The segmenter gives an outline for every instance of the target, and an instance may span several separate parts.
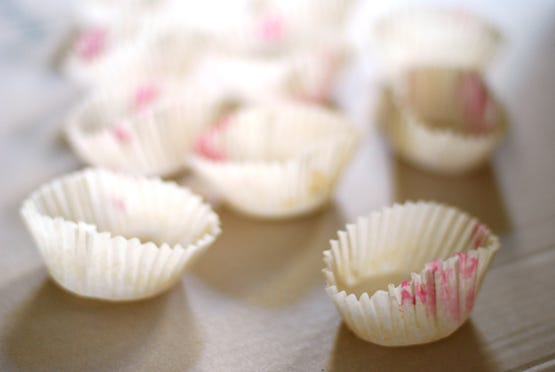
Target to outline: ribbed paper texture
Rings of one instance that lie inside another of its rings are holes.
[[[306,213],[320,206],[330,198],[343,170],[351,158],[358,142],[358,131],[341,116],[315,106],[288,105],[287,104],[248,109],[240,112],[229,118],[227,123],[219,129],[206,133],[202,140],[200,155],[194,155],[192,163],[193,168],[216,188],[228,203],[238,210],[252,215],[264,217],[286,217]]]
[[[389,79],[399,75],[411,67],[420,66],[443,66],[456,67],[474,70],[483,70],[493,57],[499,46],[501,39],[500,33],[493,25],[473,14],[462,10],[451,10],[436,8],[416,8],[393,12],[379,20],[374,30],[374,43],[379,61],[384,74]]]
[[[215,94],[199,87],[182,83],[166,84],[162,81],[137,79],[134,83],[130,83],[117,89],[107,87],[96,91],[71,113],[67,122],[66,131],[68,139],[76,153],[88,164],[143,175],[167,175],[175,173],[185,168],[194,143],[201,132],[214,122],[218,114],[219,101]]]
[[[140,299],[156,295],[176,282],[188,265],[208,247],[220,233],[218,216],[194,194],[173,184],[137,177],[122,175],[103,170],[85,170],[51,182],[32,194],[23,204],[21,213],[37,244],[52,278],[64,288],[81,296],[117,301]]]
[[[449,335],[462,325],[469,315],[487,270],[499,246],[498,238],[474,218],[454,208],[430,202],[409,203],[378,211],[358,220],[356,224],[347,225],[347,230],[339,232],[339,239],[331,241],[331,249],[324,252],[325,276],[328,292],[349,328],[362,339],[375,343],[388,346],[410,345],[431,342]],[[396,278],[391,283],[387,278]]]

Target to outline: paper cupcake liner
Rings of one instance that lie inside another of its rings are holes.
[[[188,190],[169,183],[119,174],[97,169],[81,171],[58,179],[42,187],[25,200],[21,209],[21,214],[36,242],[51,276],[60,286],[80,296],[116,301],[136,300],[156,295],[173,285],[192,262],[211,245],[220,232],[219,217],[197,196]]]
[[[150,75],[186,77],[188,72],[194,65],[199,54],[210,45],[206,35],[187,26],[167,21],[163,16],[157,15],[137,21],[124,21],[116,27],[108,28],[93,28],[93,34],[89,43],[98,49],[97,53],[87,58],[80,52],[79,45],[71,51],[66,61],[64,68],[67,75],[76,82],[88,86],[99,86],[128,79],[130,75],[135,76],[139,73]],[[115,35],[111,40],[107,35],[106,30]]]
[[[504,109],[491,93],[483,90],[483,85],[479,85],[480,77],[474,72],[452,72],[456,75],[463,74],[465,84],[452,83],[451,72],[438,73],[432,69],[431,75],[424,77],[439,80],[412,93],[406,92],[408,88],[399,83],[395,87],[384,93],[388,109],[385,119],[384,126],[389,139],[396,152],[408,161],[428,170],[440,173],[455,174],[467,172],[486,162],[498,143],[504,136],[507,124]],[[454,129],[435,125],[433,121],[449,121],[450,115],[458,121],[462,129]],[[421,109],[417,109],[410,95],[415,96]],[[434,112],[436,117],[431,121],[427,121]],[[457,86],[463,90],[453,92]],[[423,116],[419,111],[427,111]],[[405,81],[410,79],[398,80]]]
[[[501,40],[501,34],[495,27],[476,15],[462,10],[452,10],[437,8],[419,8],[399,11],[383,17],[377,24],[374,31],[374,41],[378,58],[386,78],[394,78],[411,67],[426,66],[438,66],[455,67],[474,70],[482,70],[490,62],[498,48]]]
[[[130,45],[138,43],[145,33],[140,20],[128,14],[113,18],[81,24],[75,32],[74,41],[67,53],[63,68],[64,74],[73,81],[84,85],[93,84],[100,75],[104,69],[108,68],[111,64],[129,53],[127,50]]]
[[[92,0],[81,1],[77,4],[73,4],[78,21],[84,24],[114,22],[124,17],[132,17],[139,19],[155,12],[163,11],[171,2],[167,0],[126,0],[122,1]]]
[[[499,246],[498,238],[491,233],[488,228],[473,218],[455,208],[431,202],[408,203],[397,205],[358,219],[357,223],[347,225],[347,231],[339,231],[338,240],[331,241],[331,249],[324,252],[326,289],[348,327],[359,337],[367,341],[387,346],[398,346],[428,343],[448,336],[461,326],[469,316],[487,270]]]
[[[357,129],[340,115],[319,107],[308,105],[282,104],[245,109],[236,113],[201,137],[196,146],[196,153],[191,162],[193,169],[216,188],[225,201],[238,211],[254,216],[270,218],[290,217],[307,213],[321,206],[330,199],[342,172],[353,155],[359,136]]]
[[[314,0],[305,0],[303,1],[271,1],[253,2],[243,7],[243,12],[236,13],[232,16],[214,23],[205,29],[222,47],[239,53],[272,55],[279,54],[285,51],[298,50],[331,37],[336,37],[343,34],[343,28],[353,1],[333,0],[318,1]]]
[[[272,102],[288,100],[296,100],[321,103],[329,101],[337,79],[349,55],[349,51],[346,45],[339,44],[313,45],[302,51],[296,51],[271,57],[242,55],[238,53],[209,53],[203,57],[192,74],[192,78],[200,84],[213,87],[225,93],[230,99],[247,104]]]
[[[150,175],[165,176],[174,174],[186,168],[188,159],[196,139],[217,117],[220,103],[217,93],[207,91],[201,87],[174,82],[152,81],[137,79],[135,84],[115,88],[107,87],[95,92],[70,114],[66,127],[67,138],[75,151],[82,160],[89,164],[141,175]]]

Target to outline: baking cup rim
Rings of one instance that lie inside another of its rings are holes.
[[[384,34],[386,33],[387,25],[393,24],[392,19],[408,14],[412,12],[417,12],[418,17],[423,14],[432,14],[438,16],[452,15],[459,11],[464,11],[475,21],[480,25],[475,28],[480,29],[491,36],[496,44],[495,49],[500,47],[504,40],[503,32],[491,19],[479,13],[468,8],[462,7],[453,8],[445,6],[428,4],[428,5],[413,6],[409,8],[397,8],[391,9],[379,15],[375,23],[371,28],[372,38],[374,43],[382,43]]]
[[[437,138],[442,138],[450,140],[469,142],[493,142],[493,145],[500,141],[507,132],[509,126],[506,109],[500,101],[492,94],[492,100],[494,107],[499,111],[499,117],[497,120],[495,129],[489,132],[483,133],[473,133],[462,131],[457,131],[449,128],[433,127],[425,124],[426,120],[418,118],[414,110],[409,105],[403,104],[403,99],[395,92],[391,90],[385,93],[390,98],[388,98],[394,111],[400,116],[401,126],[405,127],[409,127],[418,131],[426,133]],[[392,125],[387,123],[386,126]]]
[[[328,248],[322,252],[324,267],[321,271],[324,277],[325,283],[325,289],[332,298],[343,295],[347,298],[353,298],[358,302],[366,299],[370,300],[376,295],[381,292],[388,294],[391,286],[394,290],[402,287],[402,283],[389,283],[385,289],[378,289],[370,294],[366,291],[357,296],[355,293],[343,289],[339,290],[337,283],[330,266],[332,258],[332,248]],[[373,211],[368,214],[358,217],[357,221],[361,218],[366,218],[372,215],[380,215],[395,208],[410,206],[419,206],[424,205],[441,207],[450,209],[459,215],[463,215],[479,221],[477,218],[457,207],[445,203],[437,202],[433,200],[424,200],[420,199],[416,201],[408,200],[404,202],[397,202],[388,206],[384,206],[378,210]],[[490,235],[487,240],[488,244],[485,246],[481,245],[471,251],[486,251],[490,251],[494,254],[500,249],[500,242],[499,237],[490,231]],[[415,276],[420,278],[424,277],[427,272],[433,272],[433,268],[429,267],[425,264],[422,270],[418,272],[410,272],[408,275],[412,280]],[[464,252],[456,252],[444,259],[436,259],[444,263],[448,261],[460,263],[460,258],[458,254]],[[336,234],[343,233],[348,234],[347,230],[349,226],[356,228],[356,222],[345,224],[342,230],[338,230]],[[329,243],[335,242],[339,243],[338,239],[330,239]],[[335,283],[329,282],[332,277]]]
[[[254,169],[262,167],[284,167],[298,162],[317,153],[323,149],[335,146],[342,142],[352,142],[355,152],[364,137],[365,132],[354,124],[352,120],[342,114],[315,104],[291,102],[282,102],[275,105],[259,104],[240,109],[237,113],[251,112],[254,110],[265,109],[269,106],[289,107],[313,110],[317,110],[328,115],[343,126],[341,133],[333,136],[315,141],[310,142],[303,151],[279,160],[260,160],[252,159],[234,160],[226,159],[220,160],[214,159],[198,154],[195,150],[191,155],[189,163],[201,163],[239,169]]]
[[[146,248],[146,246],[154,246],[158,251],[166,247],[172,250],[178,250],[189,251],[197,249],[201,249],[213,243],[222,231],[220,218],[214,211],[210,205],[199,195],[194,193],[188,188],[183,186],[179,186],[176,182],[163,180],[159,177],[152,177],[138,176],[101,167],[86,167],[86,168],[57,177],[43,184],[29,194],[23,201],[18,211],[25,221],[30,217],[36,217],[42,221],[49,221],[55,223],[59,221],[67,227],[79,229],[81,226],[88,230],[87,233],[91,234],[107,236],[112,242],[124,240],[127,243],[138,241],[140,248]],[[36,206],[34,199],[42,194],[49,188],[55,185],[71,179],[89,174],[104,175],[108,173],[114,176],[128,178],[128,179],[137,178],[145,180],[149,182],[168,186],[185,193],[190,197],[199,201],[202,206],[208,208],[208,214],[207,219],[209,230],[184,247],[181,243],[171,244],[165,242],[159,243],[152,241],[148,241],[144,242],[140,239],[136,237],[127,237],[121,234],[115,234],[110,231],[98,231],[98,226],[94,223],[89,223],[82,221],[75,221],[61,216],[53,217],[48,214],[40,212]]]

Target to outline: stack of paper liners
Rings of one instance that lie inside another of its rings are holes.
[[[290,104],[278,104],[270,106],[261,106],[237,112],[201,137],[196,147],[197,151],[191,162],[193,169],[210,182],[231,206],[240,211],[255,216],[272,218],[287,217],[308,213],[322,205],[331,197],[341,174],[353,154],[359,139],[359,132],[342,116],[317,106]]]
[[[180,80],[170,83],[163,80],[150,80],[143,76],[143,80],[138,79],[128,82],[117,88],[110,86],[98,89],[71,113],[67,122],[66,131],[69,141],[76,152],[86,163],[135,174],[163,176],[171,175],[185,168],[195,141],[202,131],[211,125],[217,117],[221,102],[216,93],[208,91],[196,85],[186,84]]]
[[[469,315],[487,270],[499,246],[498,238],[475,219],[456,209],[430,202],[420,202],[398,205],[375,212],[353,224],[347,225],[347,231],[339,231],[339,241],[331,241],[331,250],[324,251],[325,275],[328,292],[349,328],[362,339],[386,346],[410,345],[431,342],[448,336],[462,325]]]
[[[165,290],[178,281],[184,270],[211,245],[220,232],[219,217],[194,194],[171,183],[123,175],[103,170],[85,170],[58,179],[42,187],[25,200],[21,209],[22,215],[37,244],[52,278],[62,287],[81,296],[116,301],[135,300],[153,296]]]
[[[437,8],[416,8],[396,11],[383,17],[378,21],[374,30],[374,41],[378,58],[384,74],[388,80],[393,79],[413,67],[424,66],[440,66],[482,71],[495,55],[501,41],[501,35],[496,28],[476,15],[462,10],[453,10]]]

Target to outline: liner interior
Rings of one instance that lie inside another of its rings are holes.
[[[351,136],[351,130],[340,116],[314,107],[307,107],[279,106],[252,109],[232,114],[220,125],[212,129],[205,139],[211,142],[211,146],[225,154],[226,160],[245,162],[274,162],[284,161],[302,155],[312,146],[316,146],[328,143],[342,137]]]
[[[411,273],[420,273],[428,263],[437,260],[445,260],[459,252],[464,252],[481,247],[489,246],[494,238],[490,230],[474,218],[450,208],[439,206],[424,208],[415,203],[404,207],[398,205],[392,209],[385,209],[382,216],[376,212],[368,218],[360,218],[356,225],[348,225],[348,233],[340,232],[340,239],[347,239],[361,247],[358,254],[352,254],[344,259],[342,264],[336,260],[332,260],[331,267],[336,276],[338,291],[344,290],[348,293],[355,293],[358,297],[364,293],[371,295],[379,290],[387,290],[389,284],[398,285],[411,278]]]
[[[427,66],[413,69],[405,75],[402,84],[402,97],[404,105],[409,107],[411,111],[421,123],[432,128],[448,129],[466,133],[471,133],[475,134],[488,133],[496,129],[499,117],[497,105],[479,73],[470,70],[466,71],[453,68]]]
[[[180,244],[185,247],[199,239],[213,228],[214,222],[210,208],[202,203],[200,198],[172,184],[167,184],[160,181],[123,176],[102,171],[87,171],[47,185],[33,195],[31,201],[39,213],[54,218],[60,217],[67,221],[82,222],[95,226],[99,232],[110,232],[113,236],[120,235],[128,239],[137,238],[143,243],[150,241],[158,245],[166,243],[171,245]]]

